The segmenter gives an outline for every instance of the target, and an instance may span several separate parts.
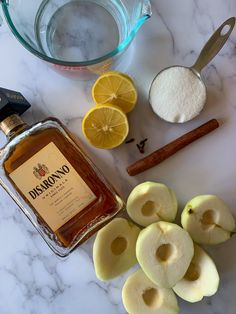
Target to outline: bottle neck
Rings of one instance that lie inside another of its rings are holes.
[[[8,139],[11,139],[26,129],[27,125],[21,118],[18,114],[13,114],[5,119],[1,122],[0,123],[0,129],[4,132]]]

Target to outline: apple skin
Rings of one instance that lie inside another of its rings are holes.
[[[135,252],[135,247],[138,235],[139,235],[140,229],[135,225],[131,222],[123,218],[115,218],[98,232],[96,237],[93,248],[93,258],[96,275],[100,280],[104,281],[112,279],[120,275],[125,272],[137,263]]]
[[[139,270],[129,276],[123,287],[122,292],[122,298],[124,306],[126,310],[130,314],[179,314],[179,309],[177,299],[172,289],[161,288],[154,284],[145,274],[140,268]]]
[[[186,301],[193,303],[201,301],[205,296],[213,296],[217,291],[219,287],[220,278],[216,267],[214,262],[211,258],[202,248],[195,244],[194,249],[194,256],[190,265],[191,265],[182,280],[179,281],[173,289],[178,296]]]
[[[127,203],[127,212],[131,219],[138,224],[145,227],[155,222],[160,221],[164,221],[173,222],[175,219],[177,213],[178,205],[176,197],[174,191],[169,188],[165,185],[160,183],[152,182],[147,181],[138,185],[133,189],[128,198]]]
[[[228,240],[231,236],[235,229],[235,220],[226,204],[218,197],[214,195],[201,195],[195,197],[187,203],[182,213],[181,217],[181,221],[183,228],[189,232],[192,238],[196,243],[200,244],[204,244],[213,245],[222,243]]]
[[[143,230],[139,234],[136,246],[136,256],[141,267],[150,280],[160,287],[171,288],[176,285],[177,282],[182,279],[189,266],[194,254],[194,247],[193,242],[188,232],[183,229],[179,226],[175,224],[161,221],[161,222],[154,223]]]

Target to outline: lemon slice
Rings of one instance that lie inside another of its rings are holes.
[[[116,71],[111,71],[113,72],[108,72],[99,77],[94,84],[92,90],[92,95],[94,100],[96,104],[110,104],[115,105],[122,109],[126,113],[127,113],[133,110],[137,102],[137,98],[138,96],[136,88],[131,78],[127,75]]]
[[[118,146],[123,143],[128,134],[129,130],[129,126],[128,121],[126,116],[121,109],[113,105],[99,105],[92,108],[86,115],[83,120],[82,125],[82,130],[85,137],[92,145],[98,148],[107,149],[111,149]]]
[[[108,73],[108,70],[105,74],[104,72],[103,75],[117,75],[122,76],[126,78],[133,84],[134,84],[134,83],[131,77],[125,73],[124,73],[117,71],[109,71]]]

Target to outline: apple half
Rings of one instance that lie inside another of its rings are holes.
[[[129,276],[123,287],[122,292],[122,298],[125,309],[130,314],[175,314],[179,313],[179,309],[176,297],[174,293],[171,289],[161,288],[156,285],[146,276],[144,272],[140,269],[134,273]]]
[[[127,220],[123,218],[115,218],[98,232],[94,243],[93,250],[93,256],[94,264],[96,275],[101,281],[109,280],[120,275],[126,271],[137,263],[135,252],[136,241],[139,234],[140,230],[137,226]]]
[[[178,281],[182,279],[188,268],[193,257],[194,251],[193,241],[188,233],[178,225],[167,222],[158,222],[149,226],[140,232],[136,246],[136,256],[141,267],[150,280],[160,287],[169,288],[175,286]]]
[[[203,244],[219,244],[224,242],[230,238],[235,228],[235,221],[229,209],[223,201],[218,197],[214,195],[202,195],[194,198],[187,203],[182,213],[181,217],[181,221],[183,228],[187,230],[190,234],[192,238],[196,243]]]
[[[177,212],[177,200],[174,192],[165,185],[160,183],[150,182],[145,182],[135,187],[130,194],[127,201],[127,212],[131,219],[138,224],[145,227],[153,223],[161,220],[171,222],[175,219]]]
[[[215,264],[209,255],[201,248],[197,244],[194,247],[194,256],[188,269],[185,275],[182,280],[177,283],[173,288],[174,292],[181,298],[189,302],[193,303],[198,302],[202,300],[204,296],[213,296],[217,292],[219,285],[219,275]]]

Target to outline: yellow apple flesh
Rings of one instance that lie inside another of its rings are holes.
[[[137,263],[135,252],[135,248],[136,242],[140,229],[132,223],[125,219],[121,218],[115,218],[98,232],[94,243],[93,250],[93,257],[95,270],[96,274],[99,279],[104,281],[109,280],[120,275],[126,271]]]
[[[122,298],[124,306],[126,310],[130,314],[175,314],[179,313],[179,309],[176,297],[174,293],[171,289],[161,288],[154,284],[145,274],[142,270],[138,270],[128,278],[123,288],[122,293]]]
[[[177,200],[174,192],[165,185],[163,184],[152,182],[145,182],[135,187],[128,197],[127,204],[127,212],[131,219],[138,224],[145,227],[155,222],[160,221],[166,221],[171,222],[175,219],[177,212]]]
[[[201,248],[197,245],[195,245],[194,248],[195,249],[194,256],[188,269],[188,270],[182,280],[177,283],[173,289],[178,296],[187,301],[193,303],[197,302],[202,300],[204,296],[210,296],[214,295],[217,291],[219,286],[219,275],[215,264],[209,255]]]
[[[136,246],[136,253],[139,264],[145,273],[154,283],[160,287],[170,288],[174,286],[178,281],[182,279],[188,268],[192,259],[194,253],[193,242],[191,238],[187,232],[176,224],[165,222],[158,222],[149,226],[140,232]]]
[[[219,244],[224,242],[231,237],[232,233],[235,229],[235,221],[230,211],[224,202],[218,197],[214,195],[202,195],[194,198],[186,204],[181,216],[181,222],[184,229],[188,231],[192,238],[196,243],[203,244]]]

